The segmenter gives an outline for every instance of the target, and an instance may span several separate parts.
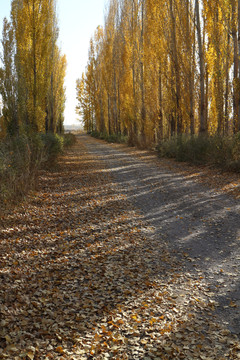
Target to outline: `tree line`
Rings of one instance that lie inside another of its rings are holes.
[[[66,57],[62,55],[59,47],[57,43],[59,32],[56,11],[56,0],[12,0],[11,5],[11,16],[10,21],[5,18],[3,22],[2,41],[2,48],[0,74],[0,94],[2,98],[2,102],[3,110],[0,124],[2,133],[9,134],[13,136],[23,132],[50,132],[54,133],[58,132],[62,132],[63,128],[65,97],[64,81],[66,69]]]
[[[63,150],[64,146],[70,146],[76,139],[69,135],[62,135],[64,118],[65,96],[64,80],[66,71],[66,57],[62,55],[58,43],[59,32],[56,9],[56,0],[11,0],[10,20],[4,19],[2,32],[0,62],[0,213],[10,201],[17,201],[27,194],[30,188],[34,188],[37,183],[39,169],[52,167]]]
[[[127,135],[131,142],[144,144],[157,143],[163,139],[182,134],[197,135],[201,134],[225,136],[239,133],[240,127],[240,2],[235,0],[110,0],[105,17],[104,27],[98,27],[90,41],[89,54],[86,70],[77,81],[77,96],[78,102],[77,111],[81,116],[87,131],[96,131],[100,133]]]

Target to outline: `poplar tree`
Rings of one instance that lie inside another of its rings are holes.
[[[3,47],[3,53],[2,60],[3,66],[0,71],[1,86],[0,89],[3,99],[4,106],[4,118],[10,133],[17,133],[20,127],[28,131],[53,132],[62,129],[65,98],[64,80],[66,69],[66,59],[62,54],[57,44],[58,34],[58,30],[56,14],[56,4],[55,0],[12,0],[11,7],[11,23],[4,20],[3,37],[2,43]]]
[[[185,135],[230,135],[240,131],[240,0],[234,0],[118,0],[110,0],[100,41],[91,40],[90,47],[95,52],[90,51],[88,64],[81,88],[84,88],[84,106],[88,105],[94,124],[93,128],[108,134],[123,134],[128,136],[130,143],[144,145],[158,142],[165,138]],[[84,111],[83,119],[86,123],[90,121],[86,111]]]

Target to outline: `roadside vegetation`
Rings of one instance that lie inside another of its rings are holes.
[[[97,131],[94,131],[90,132],[91,136],[98,139],[104,140],[110,143],[128,143],[128,137],[120,134],[109,134],[105,132],[106,133],[100,133]]]
[[[193,163],[193,164],[200,165],[206,164],[224,169],[229,171],[240,172],[240,133],[227,137],[222,137],[217,135],[213,136],[190,136],[184,135],[161,141],[161,143],[156,147],[160,157],[174,158],[178,161]]]
[[[63,152],[64,148],[68,147],[74,144],[76,140],[75,136],[72,134],[57,135],[59,134],[35,134],[31,136],[27,136],[24,134],[13,137],[6,137],[0,144],[0,201],[1,207],[5,206],[9,201],[17,201],[28,193],[30,189],[34,189],[37,183],[39,170],[45,168],[50,169],[55,167],[58,158]]]
[[[64,147],[70,145],[74,140],[73,136],[69,134],[65,135],[63,126],[65,101],[65,92],[64,81],[66,70],[66,60],[58,45],[58,29],[56,9],[56,0],[41,0],[41,6],[36,6],[35,1],[22,2],[20,7],[18,1],[12,0],[11,5],[11,13],[10,20],[4,19],[3,24],[1,46],[0,79],[0,207],[7,205],[9,201],[17,201],[36,185],[39,170],[44,166],[50,168],[55,164]]]
[[[213,136],[200,136],[182,135],[163,140],[155,147],[159,157],[164,158],[172,158],[180,162],[187,162],[196,165],[208,165],[228,171],[239,173],[240,171],[240,135],[239,133],[232,136],[222,137],[217,135]],[[109,135],[106,133],[101,133],[95,131],[90,132],[91,136],[98,139],[104,140],[110,143],[118,143],[127,144],[130,146],[134,145],[130,141],[129,137],[118,134],[113,134]]]

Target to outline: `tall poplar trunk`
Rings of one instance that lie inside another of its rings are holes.
[[[224,117],[223,112],[223,104],[224,106],[223,97],[223,79],[221,73],[221,62],[222,60],[220,56],[220,41],[220,36],[218,28],[219,19],[218,4],[216,4],[214,24],[215,44],[216,54],[219,54],[219,56],[216,57],[215,62],[217,76],[216,79],[216,84],[217,88],[216,94],[217,114],[217,118],[218,124],[217,131],[220,135],[223,131],[223,121]]]
[[[224,135],[228,135],[229,129],[229,123],[228,119],[229,115],[229,108],[228,104],[229,98],[229,55],[228,55],[230,51],[230,35],[228,35],[228,45],[227,50],[226,69],[226,73],[225,86],[225,90],[224,109]]]
[[[142,145],[145,146],[146,139],[145,128],[146,117],[145,98],[144,78],[144,4],[145,4],[144,0],[142,0],[141,15],[142,19],[141,24],[141,42],[140,40],[141,47],[140,51],[141,55],[140,54],[141,60],[140,58],[141,72],[141,100],[142,104],[141,111],[141,137]]]
[[[35,0],[33,0],[33,9],[32,7],[33,15],[33,40],[32,38],[33,44],[33,128],[37,127],[36,115],[37,101],[37,75],[36,56],[36,31],[35,12]]]
[[[134,107],[133,112],[133,117],[132,122],[130,126],[130,143],[133,145],[137,136],[137,121],[136,116],[137,118],[137,113],[136,108],[137,110],[136,91],[136,71],[135,67],[136,67],[135,47],[136,46],[135,41],[135,31],[136,33],[135,24],[135,10],[136,12],[135,5],[135,0],[132,0],[132,72],[133,100]]]
[[[209,101],[209,97],[208,99],[209,93],[209,74],[208,67],[206,64],[205,71],[205,101],[204,116],[206,120],[206,126],[207,126],[208,113]],[[206,127],[206,131],[206,133],[208,129]]]
[[[45,122],[45,133],[47,134],[49,130],[49,120],[48,115],[49,117],[48,107],[46,107],[46,111]]]
[[[236,7],[235,0],[232,0],[232,35],[233,39],[234,55],[234,64],[233,77],[234,75],[233,84],[233,130],[234,134],[237,130],[237,126],[239,117],[239,101],[238,80],[238,66],[239,68],[238,59],[238,41],[237,37],[236,16]]]
[[[238,0],[238,73],[239,71],[238,76],[238,116],[237,120],[236,129],[237,132],[240,131],[240,0]]]
[[[176,112],[174,107],[170,109],[169,116],[170,134],[170,135],[172,138],[175,134],[176,136],[176,120],[177,122],[176,116]],[[171,60],[170,67],[171,71],[170,72],[170,77],[169,75],[170,80],[171,98],[174,104],[175,102],[175,96],[174,77],[174,65],[172,61]]]
[[[229,131],[229,85],[229,77],[230,57],[230,52],[231,54],[230,45],[230,18],[228,15],[227,22],[228,27],[227,30],[227,50],[225,66],[225,85],[224,104],[224,118],[223,131],[224,135],[228,135]]]
[[[108,92],[108,134],[111,135],[111,118],[110,103],[110,95]]]
[[[195,38],[193,44],[191,44],[190,39],[190,22],[191,22],[190,18],[191,4],[189,0],[185,2],[186,6],[187,22],[187,26],[186,31],[187,39],[188,58],[190,63],[189,66],[188,87],[189,85],[189,98],[190,106],[189,113],[190,127],[190,131],[192,135],[195,133],[195,128],[194,107],[194,66],[195,46]]]
[[[205,111],[204,90],[204,71],[205,73],[204,64],[204,58],[203,49],[202,38],[200,21],[199,0],[195,0],[195,4],[196,22],[197,34],[198,44],[199,56],[200,76],[200,124],[199,133],[202,134],[206,133],[206,126]]]
[[[121,123],[121,107],[120,92],[120,86],[119,81],[118,79],[117,96],[118,112],[118,133],[121,134],[122,134]]]
[[[118,111],[117,107],[118,109],[117,102],[117,85],[116,74],[116,70],[114,67],[114,133],[118,133]]]
[[[91,130],[93,133],[93,131],[97,129],[93,126],[95,125],[94,122],[94,113],[93,104],[91,104]]]
[[[103,107],[103,102],[102,97],[103,99],[102,92],[101,90],[100,97],[100,131],[102,134],[105,130],[104,114]]]
[[[55,132],[54,125],[54,103],[53,86],[53,73],[51,74],[51,78],[50,95],[50,112],[49,127],[49,131],[53,133]]]
[[[171,37],[172,57],[174,68],[175,76],[176,96],[176,116],[177,134],[181,134],[182,132],[182,119],[180,105],[180,96],[181,91],[180,86],[180,78],[179,65],[177,49],[176,38],[176,22],[174,13],[173,8],[173,0],[169,0],[170,4],[170,8],[171,26]]]
[[[162,78],[161,67],[161,63],[159,66],[159,84],[158,89],[159,107],[159,115],[158,113],[159,118],[159,122],[157,126],[154,127],[158,129],[155,130],[156,135],[155,136],[155,142],[157,143],[159,139],[162,139],[163,137],[163,104],[162,87]]]

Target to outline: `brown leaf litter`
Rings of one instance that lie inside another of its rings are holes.
[[[163,241],[156,241],[149,236],[150,228],[123,195],[116,195],[116,185],[100,161],[88,154],[84,145],[79,142],[61,160],[59,168],[51,172],[42,172],[38,191],[30,196],[27,201],[2,217],[0,232],[0,359],[16,360],[65,359],[71,360],[90,359],[158,359],[219,360],[240,358],[240,340],[217,323],[213,315],[213,310],[218,305],[213,299],[211,293],[200,277],[196,279],[181,270],[181,264],[167,249]]]

